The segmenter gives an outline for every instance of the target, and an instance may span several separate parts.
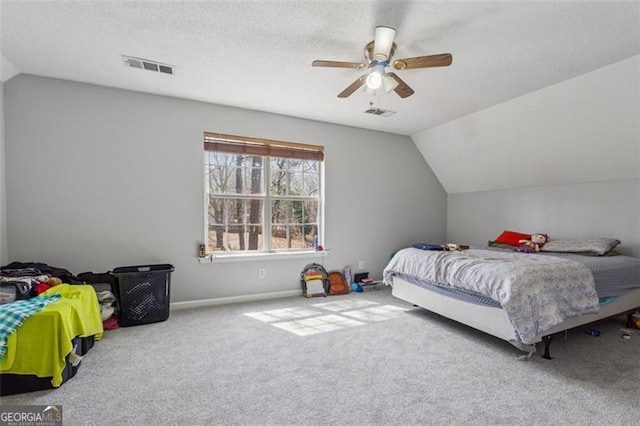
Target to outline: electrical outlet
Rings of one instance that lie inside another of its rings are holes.
[[[264,268],[259,268],[259,277],[260,279],[264,279],[266,276],[266,269]]]
[[[358,263],[358,268],[359,270],[363,270],[364,268],[364,261],[362,260],[361,259]]]

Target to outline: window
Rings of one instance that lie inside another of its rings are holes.
[[[318,146],[210,133],[204,134],[205,193],[207,202],[206,227],[207,253],[242,253],[307,251],[313,249],[315,239],[322,235],[321,224],[322,201],[321,188],[323,165],[323,147]]]

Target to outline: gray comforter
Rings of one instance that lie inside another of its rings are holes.
[[[599,312],[599,302],[592,274],[589,269],[580,263],[569,259],[531,254],[475,249],[460,251],[430,251],[408,248],[398,252],[384,269],[383,276],[384,284],[392,284],[392,277],[395,273],[407,275],[445,287],[449,286],[487,296],[498,302],[506,312],[514,328],[516,336],[522,343],[533,344],[536,336],[573,316]]]

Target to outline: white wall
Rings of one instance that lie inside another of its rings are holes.
[[[18,74],[17,68],[2,55],[0,53],[0,81],[5,82],[13,77]]]
[[[622,253],[640,257],[640,179],[621,180],[517,189],[500,190],[462,194],[450,194],[448,198],[447,233],[447,240],[476,245],[485,245],[504,230],[511,230],[526,233],[548,233],[551,238],[560,239],[578,239],[604,237],[617,238],[623,242],[618,249]]]
[[[298,259],[199,264],[195,257],[204,232],[202,132],[208,131],[325,145],[326,159],[326,246],[331,252],[324,265],[333,270],[365,260],[366,269],[378,278],[392,251],[416,241],[444,241],[446,225],[446,194],[409,137],[178,99],[39,77],[20,75],[5,84],[8,241],[12,261],[41,261],[79,273],[86,270],[101,272],[121,266],[167,262],[176,265],[172,286],[173,302],[295,290],[299,290],[298,274],[306,263],[319,259]],[[258,280],[258,267],[266,267],[266,279]]]
[[[5,164],[5,146],[4,103],[4,82],[0,80],[0,265],[6,265],[8,257],[7,238],[6,205],[6,198],[5,177],[6,173]]]
[[[634,178],[640,178],[640,55],[628,59],[444,124],[412,136],[415,142],[448,194],[511,188],[577,183]]]
[[[6,179],[5,158],[5,139],[4,100],[4,83],[19,73],[13,64],[7,60],[4,56],[0,54],[0,265],[6,265],[8,258],[7,224],[6,201],[6,188],[5,183]]]

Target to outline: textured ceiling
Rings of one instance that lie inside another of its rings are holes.
[[[353,1],[77,2],[1,2],[1,53],[18,72],[66,79],[235,106],[409,135],[635,55],[640,54],[638,2],[457,2]],[[310,67],[314,59],[361,61],[363,46],[372,39],[375,25],[385,25],[397,28],[395,58],[451,52],[454,58],[452,67],[398,71],[399,76],[417,92],[405,100],[392,93],[371,98],[360,90],[347,99],[338,99],[336,95],[361,75],[362,71]],[[125,67],[121,58],[123,54],[176,65],[175,77]],[[398,113],[387,118],[363,114],[371,103]]]

